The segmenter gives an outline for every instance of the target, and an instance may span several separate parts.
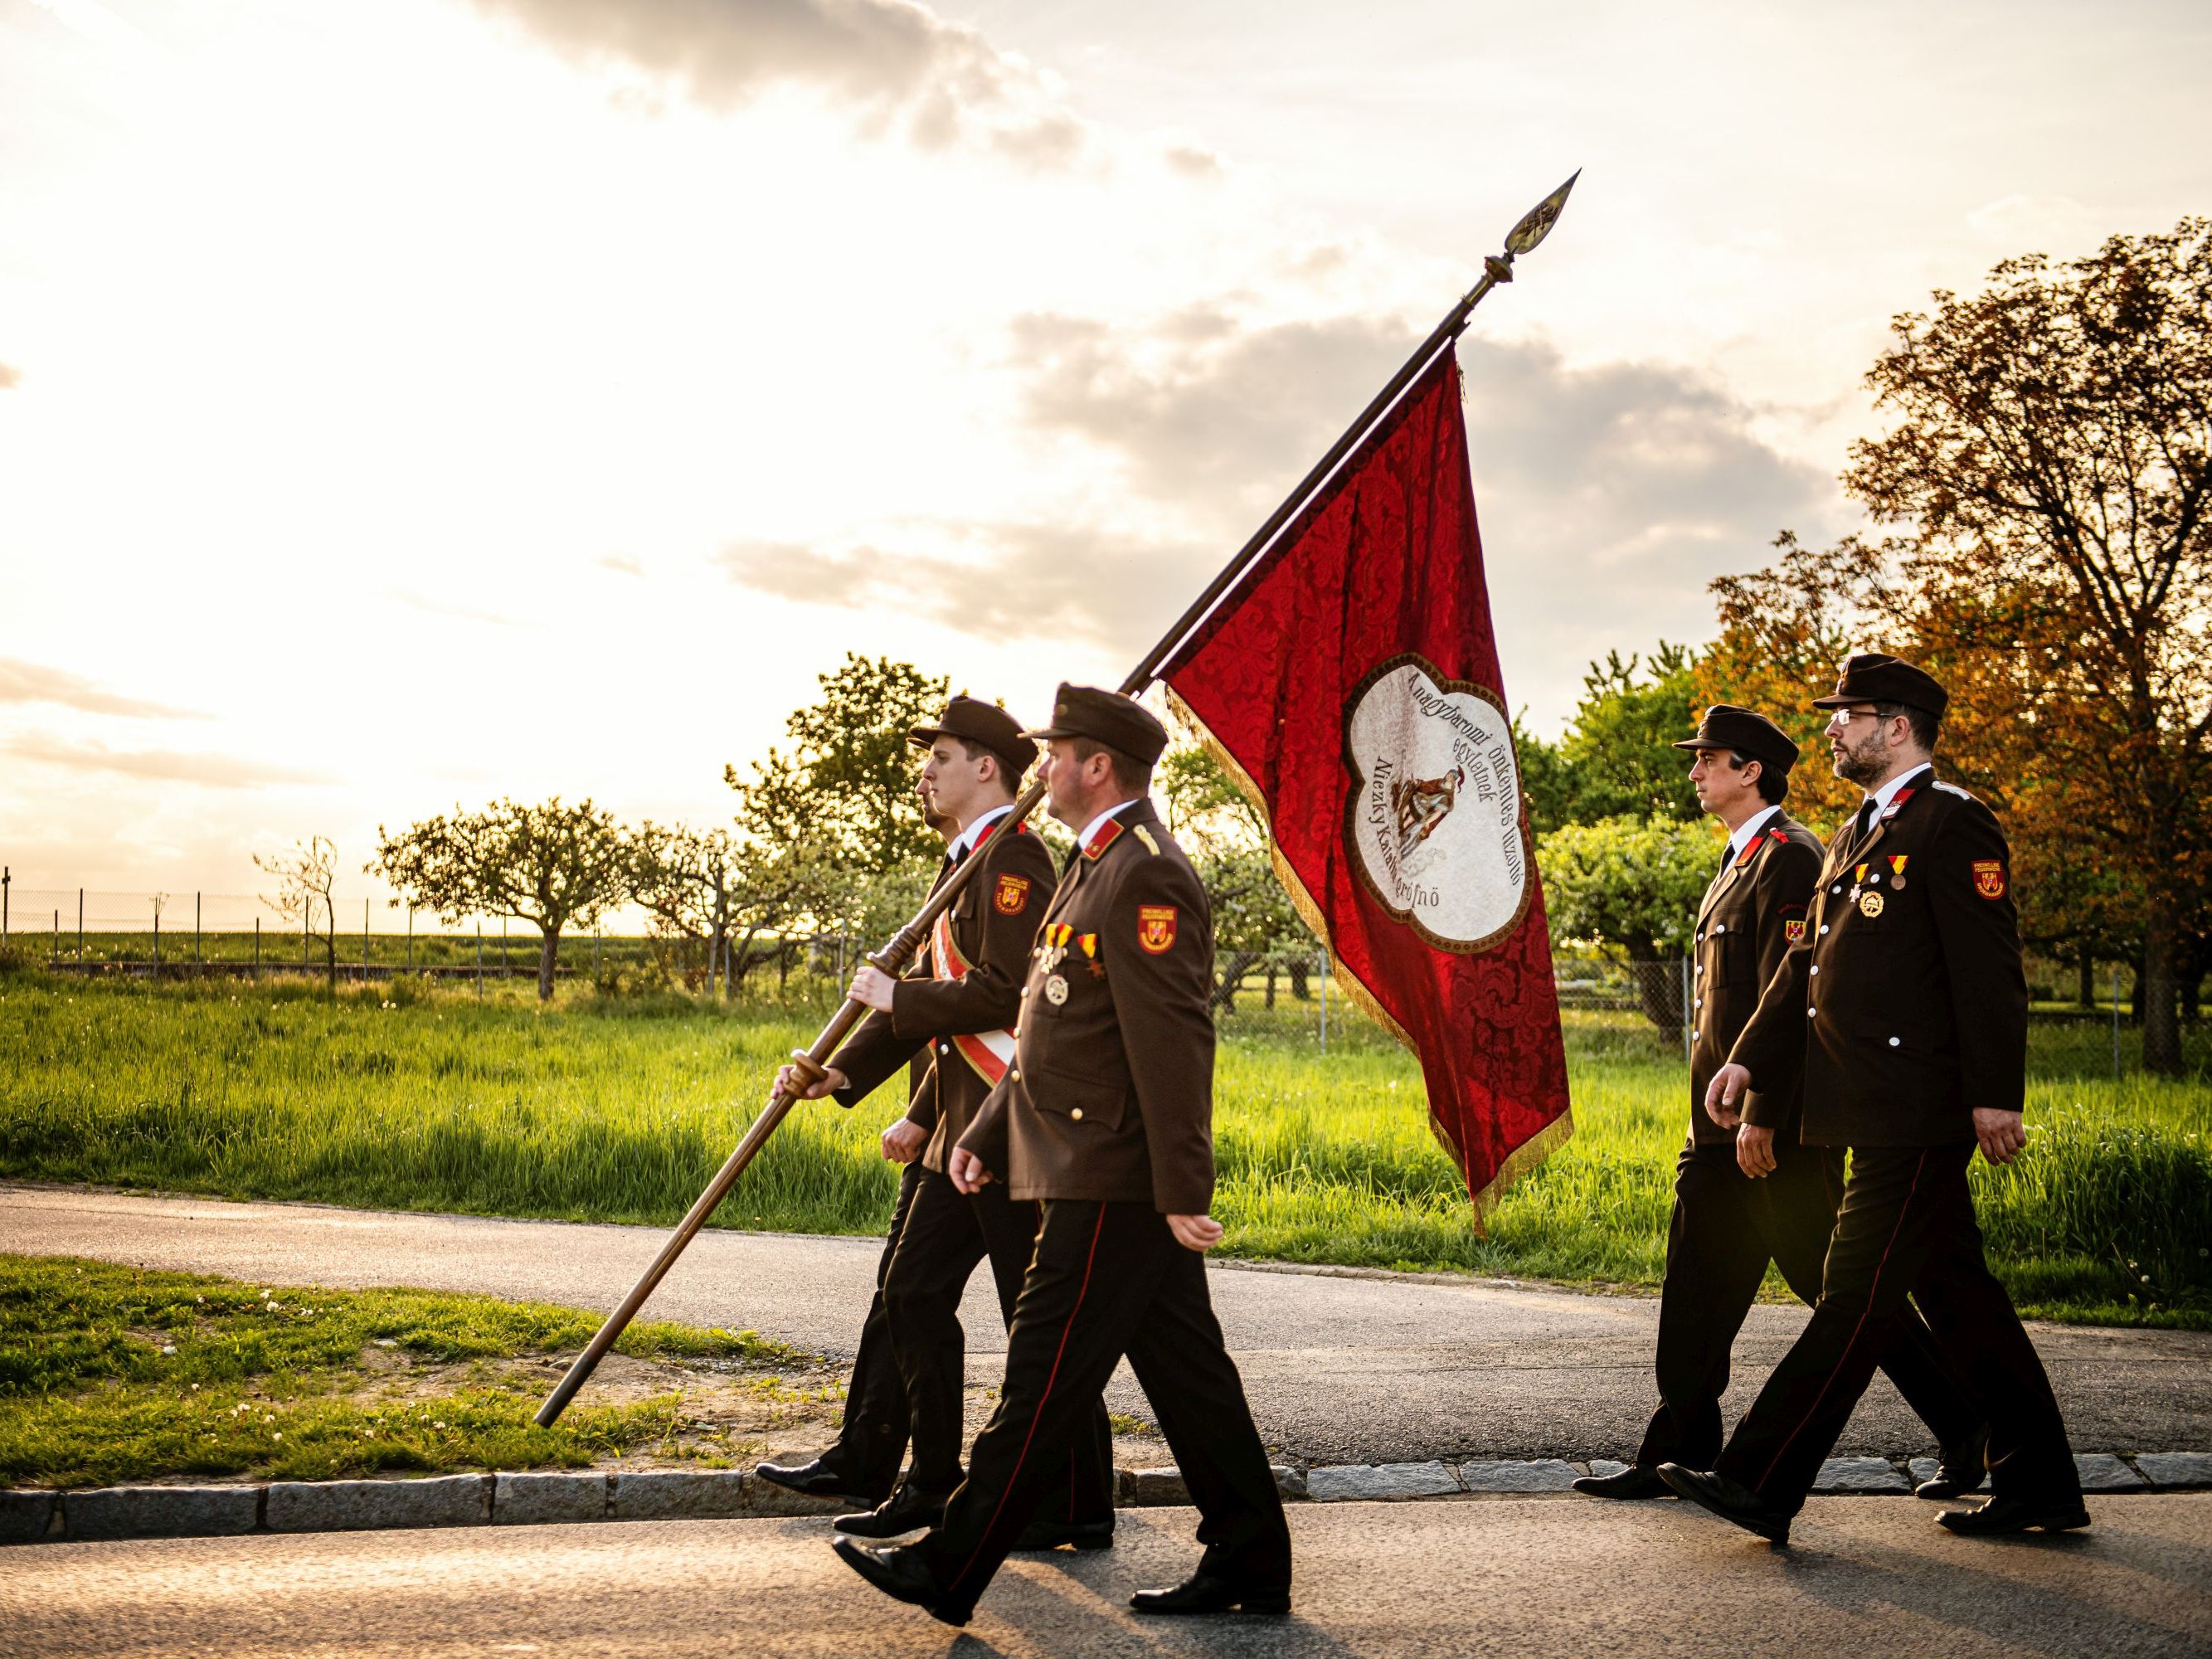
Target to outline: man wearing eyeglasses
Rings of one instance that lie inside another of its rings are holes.
[[[1966,1536],[2075,1528],[2089,1523],[2060,1413],[2043,1366],[2004,1291],[1986,1267],[1966,1176],[1977,1145],[1990,1164],[2008,1164],[2023,1150],[2027,999],[2007,842],[1993,812],[1967,792],[1936,778],[1932,760],[1948,695],[1924,671],[1886,654],[1851,656],[1832,694],[1814,702],[1832,711],[1827,733],[1835,771],[1865,792],[1860,811],[1832,836],[1811,905],[1805,948],[1790,952],[1707,1091],[1706,1107],[1725,1122],[1737,1118],[1747,1091],[1801,1088],[1802,1140],[1850,1148],[1850,1164],[1815,1312],[1709,1472],[1666,1462],[1658,1474],[1678,1494],[1779,1544],[1860,1397],[1911,1297],[1924,1316],[1945,1361],[1988,1412],[1991,1500],[1979,1508],[1942,1511],[1940,1523]]]

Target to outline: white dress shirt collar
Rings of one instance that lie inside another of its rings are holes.
[[[1013,804],[1008,803],[982,813],[964,829],[948,850],[948,855],[957,860],[970,851],[990,826],[1012,811]]]
[[[1077,842],[1078,848],[1087,848],[1108,821],[1127,807],[1136,804],[1133,798],[1111,806],[1097,815],[1085,827]]]
[[[1759,834],[1761,829],[1781,808],[1778,803],[1766,806],[1734,830],[1729,836],[1729,860],[1731,864]]]
[[[1932,763],[1923,763],[1919,766],[1891,780],[1868,797],[1875,803],[1875,820],[1878,821],[1893,803],[1898,793],[1907,785],[1925,774],[1932,773]]]

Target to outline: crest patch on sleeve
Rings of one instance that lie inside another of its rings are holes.
[[[2004,865],[2000,860],[1972,860],[1972,868],[1975,890],[1984,899],[1994,900],[2002,897],[2007,890],[2007,877]]]
[[[1807,930],[1807,922],[1804,919],[1785,920],[1784,926],[1786,943],[1795,945],[1802,942]]]
[[[1010,916],[1018,915],[1024,909],[1030,884],[1028,878],[1018,875],[1002,873],[998,877],[994,895],[994,903],[998,912]]]
[[[1139,947],[1150,954],[1163,954],[1173,946],[1176,936],[1177,910],[1175,905],[1143,905],[1139,908],[1137,933]]]

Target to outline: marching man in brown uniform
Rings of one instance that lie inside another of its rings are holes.
[[[1817,1307],[1709,1473],[1670,1462],[1658,1472],[1671,1488],[1736,1524],[1779,1543],[1861,1395],[1910,1296],[1920,1305],[1943,1357],[1989,1413],[1990,1502],[1938,1516],[1948,1528],[1967,1535],[2079,1528],[2089,1522],[2059,1410],[2040,1361],[2005,1292],[1986,1267],[1966,1176],[1976,1145],[1992,1164],[2008,1164],[2022,1150],[2027,1000],[2007,842],[1993,813],[1967,792],[1936,780],[1930,762],[1948,695],[1923,671],[1884,654],[1850,658],[1826,707],[1835,771],[1867,792],[1862,809],[1831,839],[1802,948],[1790,951],[1708,1090],[1707,1105],[1732,1120],[1747,1097],[1802,1088],[1802,1139],[1813,1146],[1848,1146],[1850,1162]]]
[[[1731,1348],[1771,1260],[1802,1301],[1816,1304],[1844,1173],[1843,1148],[1800,1145],[1795,1089],[1745,1095],[1739,1124],[1728,1125],[1700,1109],[1706,1086],[1752,1016],[1763,988],[1791,946],[1802,942],[1822,860],[1821,843],[1782,807],[1799,749],[1775,723],[1748,708],[1713,705],[1692,737],[1674,745],[1697,755],[1689,774],[1702,807],[1730,831],[1720,867],[1702,900],[1696,921],[1691,1135],[1679,1158],[1655,1364],[1661,1399],[1630,1468],[1618,1474],[1578,1478],[1576,1489],[1605,1498],[1647,1498],[1669,1492],[1656,1471],[1662,1462],[1709,1468],[1722,1449],[1721,1399],[1729,1383]],[[1942,1466],[1923,1492],[1944,1498],[1981,1480],[1979,1416],[1944,1375],[1923,1321],[1906,1308],[1879,1363],[1936,1436]]]
[[[1042,1200],[1044,1217],[1015,1313],[1000,1406],[970,1450],[968,1475],[937,1527],[915,1546],[876,1549],[839,1537],[834,1547],[870,1583],[953,1625],[963,1624],[1087,1424],[1091,1403],[1126,1353],[1200,1512],[1201,1562],[1184,1584],[1132,1597],[1140,1613],[1286,1612],[1292,1563],[1280,1497],[1208,1297],[1202,1256],[1223,1231],[1212,1218],[1212,923],[1203,886],[1147,799],[1151,769],[1166,744],[1164,729],[1130,698],[1063,684],[1048,728],[1049,811],[1079,834],[1029,965],[1015,1060],[947,1163],[963,1191],[1003,1182],[1016,1200]]]
[[[801,1493],[875,1507],[893,1492],[908,1446],[911,1413],[892,1345],[882,1289],[923,1170],[919,1157],[938,1109],[930,1048],[920,1046],[908,1063],[909,1112],[885,1130],[881,1141],[884,1158],[903,1167],[876,1276],[876,1289],[866,1314],[848,1389],[838,1440],[819,1456],[795,1465],[763,1462],[756,1468],[757,1476]],[[958,819],[937,811],[924,784],[916,782],[926,823],[951,848],[961,832]]]
[[[1010,1321],[1038,1225],[1036,1206],[1012,1200],[1002,1188],[963,1195],[945,1174],[945,1157],[1012,1060],[1021,975],[1054,876],[1050,854],[1024,825],[1005,830],[1015,787],[1035,757],[1036,745],[1001,708],[956,696],[937,725],[914,729],[909,740],[929,750],[922,780],[933,809],[957,821],[939,882],[971,856],[981,861],[951,908],[939,917],[913,976],[894,981],[871,966],[856,975],[850,994],[872,1008],[811,1090],[787,1067],[779,1085],[850,1106],[918,1059],[928,1066],[905,1116],[884,1133],[886,1155],[909,1160],[878,1297],[898,1387],[879,1387],[863,1433],[871,1446],[913,1444],[913,1462],[906,1479],[869,1510],[838,1517],[838,1529],[868,1537],[893,1537],[934,1524],[960,1478],[964,1340],[957,1309],[975,1267],[989,1258],[1004,1316]],[[1110,1432],[1103,1404],[1095,1399],[1087,1432],[1063,1456],[1051,1512],[1016,1548],[1106,1547],[1113,1536]],[[815,1468],[761,1466],[764,1477],[800,1490],[821,1490]],[[872,1419],[894,1407],[901,1413],[894,1429]],[[875,1366],[864,1328],[863,1359]]]

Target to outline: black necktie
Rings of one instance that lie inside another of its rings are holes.
[[[1869,797],[1864,802],[1856,818],[1851,846],[1855,849],[1864,842],[1872,827],[1876,805],[1875,798]]]

